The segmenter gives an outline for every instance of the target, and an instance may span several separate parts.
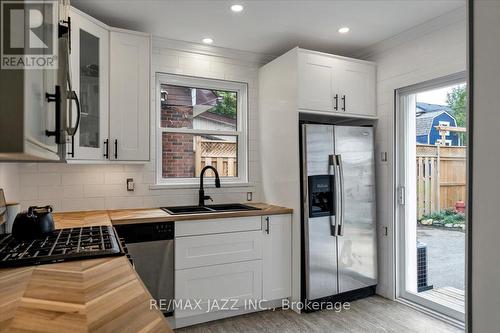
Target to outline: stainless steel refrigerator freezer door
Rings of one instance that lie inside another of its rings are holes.
[[[337,294],[338,292],[337,269],[336,237],[331,236],[330,222],[329,217],[308,218],[306,231],[307,235],[306,240],[306,297],[308,300],[312,300]]]
[[[343,189],[342,193],[344,206],[342,210],[343,216],[339,225],[338,251],[339,293],[374,285],[377,283],[376,205],[375,196],[374,153],[373,128],[363,127],[335,126],[335,154],[341,156],[342,170]]]
[[[306,176],[323,175],[331,173],[331,167],[329,161],[329,156],[334,154],[334,127],[331,125],[324,125],[309,124],[304,125],[305,131],[305,141],[306,149],[305,153],[307,165],[306,166]]]
[[[337,268],[337,250],[336,237],[331,235],[331,224],[335,222],[335,216],[329,216],[309,218],[308,195],[307,191],[308,187],[308,181],[307,176],[322,175],[332,174],[333,170],[330,165],[329,156],[334,154],[333,131],[333,125],[322,125],[308,124],[302,126],[303,144],[302,142],[303,156],[303,174],[304,204],[304,225],[306,285],[306,299],[311,300],[333,295],[338,293]]]

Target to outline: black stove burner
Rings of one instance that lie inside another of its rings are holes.
[[[8,267],[45,264],[71,260],[95,258],[98,257],[123,255],[124,252],[117,238],[115,230],[110,226],[92,226],[94,227],[72,228],[55,230],[44,238],[25,241],[19,241],[15,239],[9,234],[0,235],[0,267]]]

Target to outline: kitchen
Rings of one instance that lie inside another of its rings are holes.
[[[6,331],[231,331],[334,331],[374,331],[392,328],[396,331],[491,331],[495,321],[474,294],[484,300],[497,294],[494,286],[480,280],[499,281],[495,272],[472,266],[472,257],[491,252],[495,245],[480,240],[485,231],[468,222],[465,233],[469,248],[463,252],[467,265],[463,308],[448,310],[434,304],[411,302],[400,289],[400,274],[408,265],[399,263],[399,210],[413,198],[398,183],[398,95],[417,84],[468,81],[470,111],[474,103],[475,123],[469,113],[469,179],[466,217],[471,221],[478,212],[476,199],[490,187],[472,187],[483,154],[474,144],[481,141],[481,102],[494,96],[483,95],[471,73],[472,61],[479,74],[481,67],[470,54],[482,52],[467,34],[493,4],[486,1],[209,1],[60,1],[32,5],[29,1],[2,1],[2,10],[11,12],[1,28],[12,28],[18,14],[30,19],[22,46],[42,50],[41,60],[56,52],[57,68],[7,68],[10,64],[2,61],[0,99],[0,216],[2,265],[0,269],[0,327]],[[57,24],[44,24],[44,18],[56,19]],[[20,34],[10,33],[11,46]],[[484,99],[474,100],[473,90]]]

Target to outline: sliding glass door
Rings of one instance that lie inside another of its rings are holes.
[[[466,228],[465,207],[467,189],[466,178],[466,101],[467,93],[465,80],[461,74],[402,89],[397,92],[398,106],[396,111],[397,179],[397,190],[398,270],[398,297],[417,304],[429,310],[460,321],[464,321],[465,293],[465,232]]]

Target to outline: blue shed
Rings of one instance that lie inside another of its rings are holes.
[[[452,115],[452,110],[447,106],[417,102],[416,111],[416,139],[417,143],[435,145],[438,140],[441,141],[441,136],[439,132],[434,126],[447,125],[451,127],[456,127],[456,120]],[[459,136],[457,132],[448,132],[446,136],[446,145],[453,146],[460,146],[460,141]]]

